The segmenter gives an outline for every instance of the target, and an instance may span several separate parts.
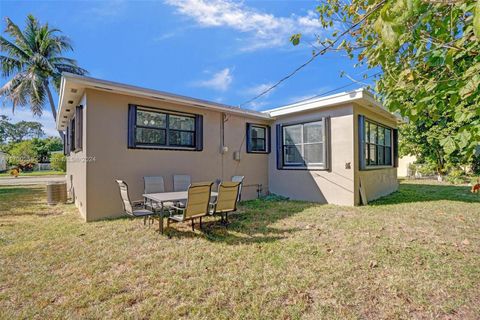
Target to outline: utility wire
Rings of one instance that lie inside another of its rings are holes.
[[[321,97],[326,95],[337,91],[353,85],[358,83],[358,81],[351,81],[353,82],[347,84],[328,91],[323,92],[312,96],[310,97],[295,101],[291,103],[289,103],[289,105],[298,104],[307,101],[309,101],[315,98]],[[364,80],[374,77],[381,74],[381,72],[379,72],[374,74],[373,74],[365,78]]]
[[[359,25],[365,20],[381,6],[387,1],[384,0],[379,3],[370,11],[365,14],[361,19],[339,35],[336,39],[326,46],[321,50],[313,54],[311,58],[288,74],[276,82],[276,83],[252,98],[244,102],[239,105],[240,108],[245,105],[250,103],[256,100],[272,90],[278,86],[283,82],[287,80],[293,76],[299,71],[305,67],[313,61],[320,55],[324,54],[328,50],[334,46],[341,38]]]

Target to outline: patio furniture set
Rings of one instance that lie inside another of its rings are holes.
[[[167,230],[170,226],[170,223],[191,221],[192,231],[194,231],[194,220],[198,218],[202,229],[202,217],[219,215],[221,223],[228,224],[228,213],[236,211],[238,203],[241,197],[241,192],[244,176],[233,176],[231,181],[223,181],[219,183],[216,191],[213,191],[214,182],[204,182],[192,183],[189,175],[173,175],[174,192],[165,192],[164,178],[161,176],[152,176],[144,177],[144,189],[143,200],[135,201],[131,201],[129,196],[127,183],[122,180],[116,180],[120,189],[120,193],[123,204],[124,212],[129,216],[133,218],[138,217],[144,218],[144,224],[155,219],[159,219],[159,232],[164,233],[164,218],[167,218]]]

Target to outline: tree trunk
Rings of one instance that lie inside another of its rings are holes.
[[[57,118],[57,114],[54,101],[53,102],[53,97],[50,90],[48,80],[46,80],[44,84],[45,88],[45,89],[47,92],[48,97],[51,109],[52,115],[56,125]],[[59,130],[58,132],[63,142],[64,140],[64,132]]]

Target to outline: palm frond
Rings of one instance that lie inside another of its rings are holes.
[[[34,115],[41,115],[43,112],[43,108],[45,104],[46,100],[46,92],[43,77],[33,73],[30,81],[31,90],[30,99],[30,106],[31,110]]]
[[[17,72],[22,71],[23,67],[23,63],[20,61],[14,58],[1,55],[0,54],[1,73],[3,77],[8,77],[14,73]]]
[[[9,56],[14,57],[21,59],[28,60],[30,56],[30,55],[21,48],[12,42],[8,40],[2,36],[0,36],[0,50],[8,54]]]
[[[10,18],[7,17],[5,18],[6,22],[6,27],[5,32],[11,36],[15,41],[16,44],[24,49],[29,46],[26,38],[25,37],[25,36],[20,29]]]

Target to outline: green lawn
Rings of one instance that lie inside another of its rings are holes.
[[[399,192],[364,207],[345,207],[298,202],[257,200],[243,203],[238,214],[233,215],[228,229],[211,222],[205,226],[205,231],[192,232],[188,225],[175,224],[171,239],[155,232],[153,227],[144,227],[141,220],[120,219],[83,224],[72,205],[50,207],[45,204],[45,187],[0,187],[0,318],[74,318],[245,319],[431,319],[480,319],[480,196],[470,194],[469,188],[428,182],[416,183],[406,181],[401,184]]]
[[[19,177],[23,177],[23,176],[27,177],[34,176],[39,176],[58,175],[65,175],[65,172],[50,170],[46,170],[44,171],[39,171],[25,172],[21,172],[19,176]],[[6,172],[0,173],[0,178],[11,178],[13,177],[8,171]]]

